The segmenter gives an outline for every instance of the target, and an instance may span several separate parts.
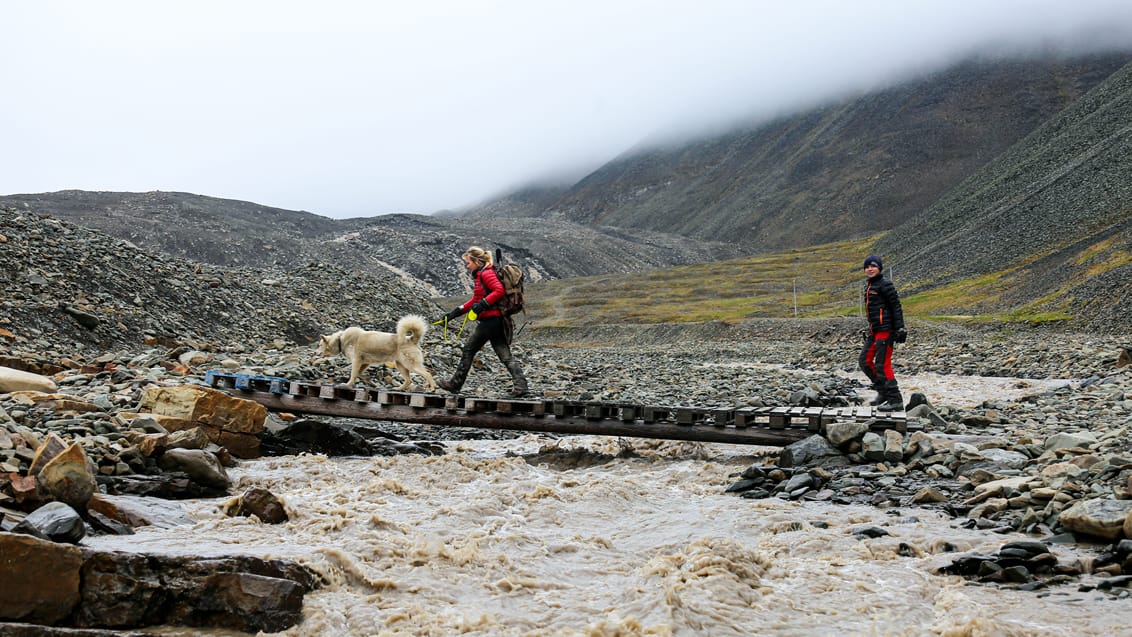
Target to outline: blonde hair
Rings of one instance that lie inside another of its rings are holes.
[[[473,260],[477,262],[482,266],[493,263],[493,261],[491,253],[477,246],[471,246],[464,252],[462,256]]]

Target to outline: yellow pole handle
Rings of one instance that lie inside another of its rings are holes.
[[[462,334],[464,327],[469,319],[474,321],[477,317],[476,311],[470,310],[464,315],[464,319],[458,332],[454,340],[459,340]],[[447,316],[431,324],[436,325],[443,324],[443,338],[444,342],[448,342],[447,334],[448,324],[449,322]]]

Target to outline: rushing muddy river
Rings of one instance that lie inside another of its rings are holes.
[[[219,500],[185,503],[194,524],[170,529],[142,528],[133,536],[89,537],[84,543],[103,549],[206,555],[245,553],[298,560],[322,572],[328,584],[306,597],[303,622],[286,635],[1119,635],[1132,628],[1132,601],[1066,586],[1038,592],[1017,592],[969,584],[957,577],[934,574],[964,551],[994,552],[1007,541],[1024,537],[961,529],[958,522],[927,510],[897,510],[742,498],[723,492],[735,474],[758,460],[758,447],[580,436],[555,440],[532,434],[512,440],[450,443],[448,455],[329,459],[311,455],[244,462],[232,472],[235,494],[252,485],[264,486],[285,500],[291,521],[276,526],[222,515]],[[864,540],[853,531],[867,525],[883,527],[890,535]],[[233,633],[167,628],[166,635]]]

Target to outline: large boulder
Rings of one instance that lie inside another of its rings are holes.
[[[230,516],[242,516],[249,517],[254,516],[265,523],[276,524],[284,522],[289,519],[284,503],[276,496],[269,491],[261,487],[249,487],[242,495],[224,505],[224,512]]]
[[[93,466],[79,442],[73,442],[63,451],[47,461],[35,475],[38,491],[45,499],[62,502],[81,512],[85,511],[89,500],[97,489]]]
[[[301,621],[303,597],[320,584],[318,577],[310,570],[292,563],[251,557],[192,558],[112,552],[91,552],[82,568],[82,597],[74,618],[76,625],[91,627],[134,627],[162,624],[225,628],[246,632],[279,632]]]
[[[141,413],[153,415],[166,430],[173,431],[202,427],[211,441],[228,449],[238,458],[254,458],[259,456],[259,436],[263,433],[267,410],[257,402],[235,397],[214,389],[195,385],[182,385],[173,387],[150,387],[143,396],[137,408]]]
[[[262,433],[267,410],[257,402],[234,397],[220,391],[196,385],[181,385],[172,387],[152,387],[146,390],[139,404],[139,410],[146,413],[182,418],[191,422],[211,425],[228,431],[258,435]]]
[[[826,436],[831,444],[837,447],[844,447],[855,440],[859,440],[863,435],[869,431],[870,423],[868,422],[846,421],[848,422],[837,422],[831,423],[826,426]]]
[[[9,393],[19,391],[55,392],[57,388],[56,383],[48,377],[37,374],[8,367],[0,366],[0,393]]]
[[[0,533],[0,621],[53,626],[124,629],[167,624],[234,630],[249,633],[282,631],[300,622],[304,595],[322,583],[312,570],[291,562],[243,556],[203,558],[97,551],[41,540],[28,535]],[[52,629],[21,628],[13,633],[4,625],[0,634],[55,635]],[[93,634],[73,630],[59,634]]]
[[[1073,532],[1110,541],[1120,539],[1123,535],[1125,523],[1132,511],[1132,500],[1117,500],[1098,498],[1094,499],[1078,501],[1060,514],[1058,519],[1061,525]]]
[[[227,489],[230,484],[230,479],[220,461],[214,453],[201,449],[191,449],[178,448],[167,450],[161,457],[159,463],[163,469],[181,471],[188,475],[191,479],[205,486],[220,489]]]
[[[16,533],[26,533],[46,540],[76,544],[85,536],[86,530],[85,524],[79,514],[70,506],[61,502],[50,502],[30,513],[21,521],[13,527],[12,531]]]
[[[779,465],[783,467],[834,466],[847,466],[849,463],[847,458],[823,436],[815,434],[804,439],[793,443],[782,449],[779,455]]]
[[[0,620],[26,622],[51,625],[60,622],[70,614],[80,600],[80,570],[83,562],[81,550],[68,544],[59,544],[27,535],[0,532]]]

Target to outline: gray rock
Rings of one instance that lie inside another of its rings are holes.
[[[13,532],[20,533],[25,533],[56,542],[76,544],[85,536],[86,530],[82,518],[73,508],[62,502],[50,502],[38,508],[29,514],[13,528]]]
[[[879,434],[870,431],[864,434],[861,441],[863,446],[863,454],[866,460],[877,462],[885,460],[885,444],[884,439]]]
[[[1015,469],[1021,469],[1029,463],[1030,458],[1024,454],[1020,452],[996,448],[981,449],[980,454],[985,458],[996,464]]]
[[[813,435],[789,445],[781,450],[779,457],[779,465],[783,467],[799,467],[820,465],[825,466],[845,466],[848,462],[840,451],[830,444],[827,439],[819,435]]]
[[[1053,450],[1069,448],[1088,448],[1097,442],[1096,436],[1090,432],[1084,432],[1080,433],[1058,433],[1048,437],[1045,442],[1044,448],[1048,451]]]
[[[1132,510],[1132,500],[1091,499],[1079,501],[1060,513],[1059,520],[1061,525],[1072,532],[1110,541],[1120,539],[1123,534],[1124,523]]]
[[[890,429],[884,431],[884,448],[883,457],[886,462],[893,463],[901,461],[903,457],[903,435],[897,430]]]
[[[182,471],[195,481],[205,486],[222,489],[226,489],[231,483],[226,471],[218,458],[213,453],[200,449],[170,449],[162,455],[159,463],[163,468]]]

